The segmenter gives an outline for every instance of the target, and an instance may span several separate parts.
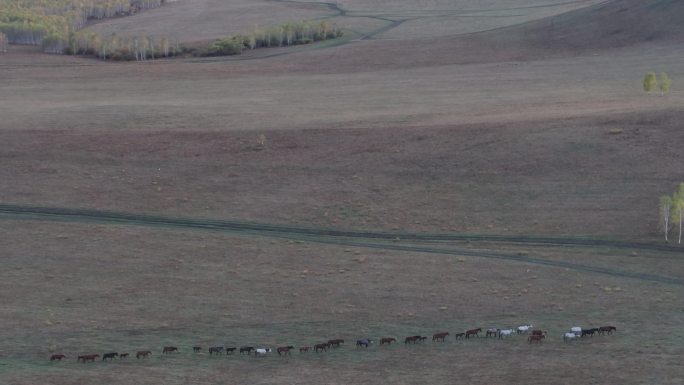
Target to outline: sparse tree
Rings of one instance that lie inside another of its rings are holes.
[[[657,78],[655,72],[648,72],[645,76],[643,82],[643,90],[649,94],[656,90],[657,86]]]
[[[669,92],[671,85],[672,81],[664,71],[660,75],[659,84],[659,88],[661,92],[661,96]]]

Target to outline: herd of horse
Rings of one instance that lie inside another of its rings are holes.
[[[535,343],[541,343],[546,337],[548,333],[541,329],[534,329],[532,325],[522,325],[515,328],[506,329],[496,328],[488,328],[484,333],[484,338],[495,338],[502,339],[516,335],[527,335],[527,340],[530,344]],[[254,355],[254,357],[262,357],[273,351],[269,348],[249,346],[235,347],[214,346],[207,349],[210,356],[219,355],[230,355],[236,352],[240,354]],[[596,328],[589,328],[573,327],[563,334],[563,341],[568,342],[588,336],[611,334],[618,329],[614,326],[603,326]],[[343,346],[346,340],[338,338],[315,344],[311,346],[302,346],[298,349],[300,354],[312,351],[319,353]],[[101,361],[113,360],[115,358],[124,359],[128,357],[129,353],[108,352],[102,355],[96,354],[81,355],[77,357],[77,362],[93,362],[101,357]],[[481,337],[482,328],[474,328],[453,335],[454,340]],[[404,345],[421,343],[427,341],[428,336],[415,335],[404,338]],[[296,348],[292,345],[277,347],[275,350],[279,356],[288,355]],[[439,332],[432,335],[432,342],[445,342],[450,332]],[[368,338],[363,338],[356,341],[356,348],[368,348],[375,340]],[[162,350],[162,355],[180,353],[179,348],[175,346],[165,346]],[[384,337],[379,339],[380,345],[391,345],[399,342],[393,337]],[[136,351],[135,358],[144,359],[153,355],[150,350]],[[60,361],[67,357],[63,354],[52,354],[50,361]],[[200,345],[192,347],[194,353],[201,353],[203,349]]]

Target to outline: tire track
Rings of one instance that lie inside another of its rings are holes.
[[[550,237],[514,235],[458,234],[441,234],[345,230],[281,225],[240,221],[180,218],[152,215],[83,209],[58,208],[4,204],[0,204],[0,214],[61,218],[82,221],[99,221],[111,223],[119,223],[144,224],[217,230],[255,232],[263,234],[286,234],[306,236],[314,236],[401,241],[447,241],[484,242],[557,246],[577,246],[598,247],[678,253],[684,256],[684,248],[661,244],[630,242],[603,239]]]
[[[684,285],[684,279],[643,273],[625,271],[611,268],[598,267],[563,261],[556,261],[520,255],[487,252],[463,249],[441,248],[423,245],[419,246],[394,243],[382,243],[370,241],[395,241],[399,240],[424,241],[465,240],[494,242],[542,244],[552,246],[582,245],[587,246],[604,246],[643,250],[656,250],[682,253],[682,249],[651,244],[627,243],[596,239],[573,239],[532,237],[452,235],[448,234],[440,235],[404,233],[366,232],[308,228],[232,221],[208,220],[200,220],[94,210],[55,208],[0,204],[0,219],[25,219],[101,223],[221,231],[236,233],[246,235],[254,235],[344,246],[457,256],[464,256],[511,261],[579,271],[667,284]]]
[[[415,246],[396,244],[378,244],[366,242],[339,240],[312,239],[305,237],[294,237],[290,236],[285,238],[326,244],[330,244],[364,248],[368,248],[399,251],[457,256],[463,256],[510,261],[560,268],[612,276],[614,277],[625,278],[683,286],[684,286],[684,279],[675,277],[670,277],[644,273],[633,272],[609,268],[591,266],[569,262],[550,260],[532,257],[510,254],[492,253],[461,249],[449,249],[419,246]]]

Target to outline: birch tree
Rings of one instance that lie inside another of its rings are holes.
[[[661,92],[661,96],[663,96],[667,93],[669,92],[671,85],[672,81],[665,72],[660,73],[659,88]]]
[[[643,90],[649,94],[656,90],[657,86],[657,78],[655,72],[648,72],[645,76],[643,82]]]
[[[660,198],[660,209],[662,221],[661,224],[663,227],[665,235],[665,240],[668,241],[669,225],[669,221],[671,213],[672,199],[669,195],[665,195]]]
[[[7,38],[5,34],[1,32],[0,33],[0,52],[6,52],[7,50]]]

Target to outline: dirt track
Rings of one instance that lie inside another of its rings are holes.
[[[654,244],[634,243],[595,239],[550,238],[528,236],[464,235],[434,235],[399,233],[358,232],[327,229],[302,228],[264,224],[210,220],[197,220],[84,210],[0,205],[0,214],[4,214],[4,219],[20,218],[66,221],[119,224],[142,226],[154,226],[208,230],[300,240],[310,242],[378,249],[498,259],[556,267],[619,277],[679,285],[684,285],[684,279],[639,273],[631,273],[614,269],[594,267],[575,263],[547,260],[520,255],[504,254],[469,250],[405,245],[406,241],[465,241],[469,243],[477,241],[554,246],[582,246],[619,248],[631,250],[671,252],[684,255],[684,251],[679,247]],[[369,240],[393,240],[393,244],[370,243]]]

